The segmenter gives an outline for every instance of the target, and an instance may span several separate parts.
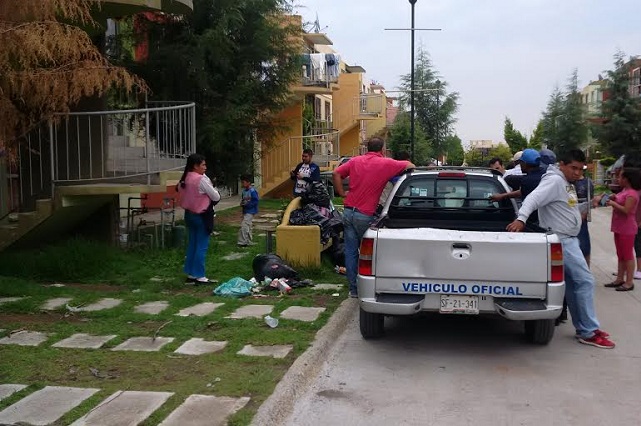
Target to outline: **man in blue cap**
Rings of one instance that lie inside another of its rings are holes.
[[[546,148],[539,150],[540,158],[540,167],[545,171],[546,171],[549,165],[553,165],[557,162],[555,153],[551,150]]]
[[[541,160],[539,152],[533,149],[524,149],[519,160],[522,172],[526,174],[521,178],[520,187],[518,190],[505,193],[494,194],[490,197],[494,201],[500,201],[507,198],[519,198],[524,199],[538,186],[545,171],[540,168],[540,160]],[[538,223],[538,216],[535,211],[529,218],[530,222],[534,223]]]

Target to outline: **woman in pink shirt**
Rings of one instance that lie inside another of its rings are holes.
[[[641,175],[638,168],[624,168],[620,174],[619,181],[623,191],[611,196],[607,203],[613,210],[611,222],[611,230],[614,234],[614,238],[618,261],[617,276],[613,282],[605,285],[607,287],[613,287],[618,291],[630,291],[635,288],[633,283],[635,267],[634,242],[638,227],[636,219],[636,212],[639,201],[639,195],[638,191],[641,187]]]
[[[193,285],[203,285],[215,283],[217,281],[208,279],[205,275],[205,259],[209,243],[209,239],[213,226],[213,206],[220,200],[220,196],[205,173],[207,169],[205,157],[199,154],[192,154],[188,157],[184,172],[176,188],[180,194],[180,204],[184,211],[184,217],[188,232],[188,244],[184,270],[187,276],[184,284]]]

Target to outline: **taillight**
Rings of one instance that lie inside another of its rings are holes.
[[[560,282],[564,280],[563,252],[562,245],[561,243],[551,243],[550,246],[550,278],[551,282]]]
[[[361,242],[360,250],[359,255],[359,262],[358,273],[361,275],[365,275],[369,276],[373,275],[373,256],[374,240],[370,238],[363,238]]]

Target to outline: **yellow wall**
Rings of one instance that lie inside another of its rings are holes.
[[[342,132],[357,123],[354,107],[357,103],[359,98],[362,81],[362,74],[358,73],[341,73],[338,81],[340,89],[333,93],[333,117],[334,125],[338,130]]]
[[[355,126],[340,136],[340,156],[354,156],[359,154],[360,138],[360,131],[359,126]]]
[[[379,118],[366,121],[366,138],[370,138],[379,132],[386,127],[387,105],[387,101],[385,96],[381,95],[382,99],[379,101],[382,102],[382,111]]]
[[[302,153],[302,143],[301,139],[303,130],[302,115],[303,101],[300,100],[283,110],[277,117],[275,121],[276,126],[280,125],[285,126],[283,130],[278,132],[276,136],[262,143],[261,167],[262,185],[262,190],[268,190],[275,185],[280,185],[283,180],[287,178],[287,174],[300,161]]]

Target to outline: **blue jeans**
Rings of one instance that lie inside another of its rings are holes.
[[[186,210],[184,218],[188,231],[188,242],[187,253],[183,271],[191,277],[200,278],[205,277],[205,258],[209,243],[209,235],[206,230],[203,219],[200,215],[190,212]]]
[[[580,248],[578,238],[574,237],[566,237],[561,240],[564,258],[564,266],[566,290],[566,298],[570,315],[578,337],[589,338],[594,335],[594,331],[599,328],[599,323],[596,316],[594,305],[594,292],[595,282],[592,274],[588,267]]]
[[[356,280],[357,280],[359,251],[361,240],[373,219],[373,216],[369,216],[352,210],[345,209],[343,215],[345,250],[345,260],[346,272],[349,284],[349,289],[351,293],[356,293],[357,289]]]

